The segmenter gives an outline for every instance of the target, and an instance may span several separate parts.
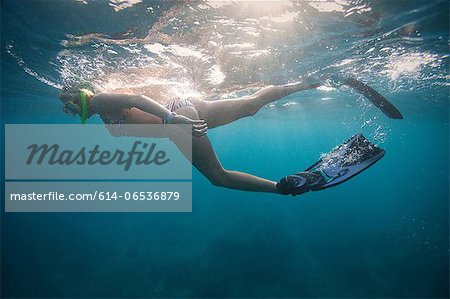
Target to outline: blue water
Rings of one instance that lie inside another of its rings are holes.
[[[254,116],[210,131],[208,135],[225,168],[248,172],[274,180],[307,167],[325,152],[359,131],[386,150],[386,156],[368,171],[338,187],[297,197],[288,197],[230,190],[212,186],[197,170],[193,171],[193,213],[1,213],[1,298],[29,298],[274,297],[384,297],[445,298],[449,296],[449,104],[448,78],[449,6],[448,1],[376,1],[300,2],[291,6],[289,1],[245,3],[150,1],[23,1],[1,0],[1,108],[2,126],[13,123],[78,123],[75,119],[62,113],[58,95],[60,86],[80,79],[89,80],[99,91],[117,87],[150,88],[154,80],[168,80],[176,92],[193,92],[213,100],[223,93],[233,97],[256,90],[253,83],[264,85],[291,82],[305,76],[327,79],[344,75],[358,78],[374,87],[396,105],[403,114],[404,120],[390,120],[358,94],[347,88],[313,90],[297,93],[264,108]],[[90,123],[101,123],[95,117]]]

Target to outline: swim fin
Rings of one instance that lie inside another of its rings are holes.
[[[329,153],[322,155],[321,159],[309,167],[303,172],[287,176],[281,179],[277,186],[277,191],[282,194],[287,194],[296,195],[311,191],[321,190],[332,187],[344,182],[363,171],[381,159],[384,155],[385,151],[369,141],[361,134],[356,134],[342,144],[336,147]]]
[[[366,97],[370,101],[386,115],[391,118],[396,119],[403,119],[401,112],[397,108],[378,92],[374,89],[368,85],[356,79],[348,78],[341,84],[348,86],[352,88]]]

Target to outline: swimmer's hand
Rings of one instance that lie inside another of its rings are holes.
[[[192,125],[192,132],[193,136],[200,137],[206,134],[207,132],[207,123],[203,120],[193,120],[185,116],[176,114],[173,118],[171,122],[171,123],[176,124],[188,124]]]

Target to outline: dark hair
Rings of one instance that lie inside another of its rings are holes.
[[[80,84],[69,86],[64,86],[61,90],[60,94],[60,98],[64,103],[71,100],[75,101],[79,100],[80,95],[80,91],[85,90],[85,91],[89,96],[93,96],[95,92],[93,87],[92,84],[88,83],[80,83]]]

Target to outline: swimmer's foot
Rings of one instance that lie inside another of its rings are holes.
[[[289,83],[281,86],[283,87],[283,88],[291,90],[293,92],[295,92],[309,89],[316,88],[322,85],[323,84],[319,81],[309,77],[300,81]]]
[[[290,194],[293,196],[301,194],[317,189],[324,184],[326,184],[326,180],[323,177],[319,172],[301,172],[296,174],[287,176],[281,179],[279,183],[277,183],[276,188],[278,193],[285,195]]]

